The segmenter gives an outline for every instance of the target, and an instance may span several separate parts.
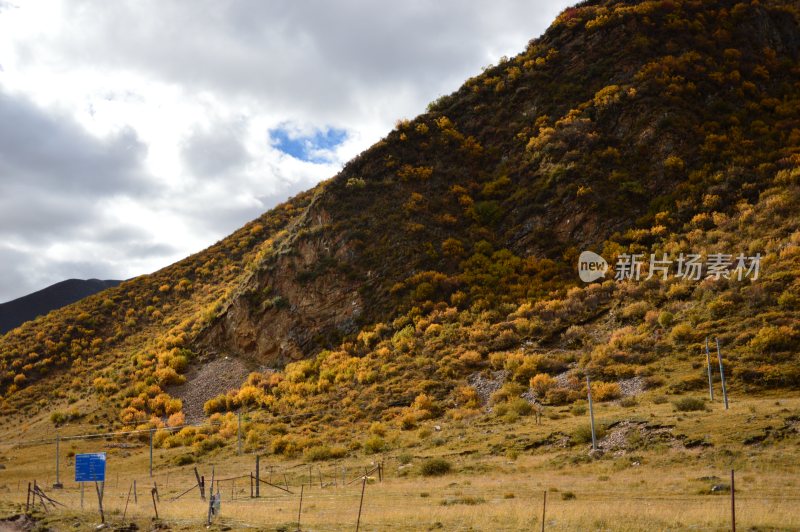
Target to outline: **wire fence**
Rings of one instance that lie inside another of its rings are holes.
[[[295,531],[305,522],[312,530],[339,530],[358,525],[370,530],[413,530],[416,525],[392,525],[393,520],[427,519],[433,524],[445,522],[447,530],[528,530],[546,525],[545,529],[564,530],[560,524],[574,518],[575,508],[584,508],[587,513],[603,507],[615,508],[622,500],[646,517],[661,519],[664,515],[689,513],[684,528],[695,530],[717,530],[734,520],[736,504],[740,513],[784,519],[788,527],[800,528],[800,493],[793,487],[741,487],[727,491],[727,475],[719,472],[707,481],[719,484],[721,492],[715,495],[690,493],[667,486],[654,485],[633,489],[613,484],[599,489],[565,478],[558,491],[551,492],[546,517],[542,517],[547,486],[516,480],[510,486],[497,481],[472,486],[463,474],[450,481],[407,475],[409,466],[390,453],[359,464],[344,460],[319,463],[288,464],[261,460],[258,454],[242,452],[242,431],[238,430],[236,456],[208,455],[202,464],[177,465],[175,452],[163,455],[152,447],[154,428],[109,432],[55,435],[51,438],[21,439],[0,442],[0,449],[42,449],[32,453],[45,459],[8,465],[0,474],[0,500],[12,502],[28,512],[83,512],[89,515],[99,510],[102,501],[106,521],[120,525],[135,519],[163,518],[171,523],[197,526],[211,519],[255,528],[288,526]],[[109,467],[100,493],[95,486],[74,481],[75,454],[98,451],[100,439],[109,455]],[[168,427],[161,430],[179,431],[186,427],[209,428],[220,424],[203,423]],[[273,416],[273,420],[285,420],[292,416]],[[706,513],[715,515],[711,520],[703,517]],[[237,420],[241,426],[245,412]]]

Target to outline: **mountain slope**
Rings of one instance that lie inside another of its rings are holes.
[[[676,394],[703,387],[703,369],[688,355],[702,353],[705,335],[720,337],[733,391],[796,387],[800,382],[798,363],[800,288],[798,281],[800,142],[800,31],[795,3],[716,1],[585,2],[562,13],[550,29],[516,57],[489,68],[412,121],[403,121],[383,140],[349,163],[338,176],[267,214],[215,246],[151,276],[145,276],[9,333],[1,341],[0,383],[6,414],[33,397],[38,386],[54,379],[72,380],[63,400],[82,392],[80,375],[93,377],[93,391],[117,426],[160,426],[185,406],[169,394],[186,398],[183,372],[225,355],[256,371],[240,388],[206,402],[207,414],[255,407],[263,413],[305,414],[296,425],[303,437],[275,449],[290,454],[323,438],[345,438],[347,426],[366,418],[382,418],[408,428],[424,417],[473,415],[484,401],[472,381],[483,372],[503,370],[503,382],[493,401],[512,403],[527,390],[547,404],[565,404],[584,396],[583,374],[590,372],[607,398],[613,398],[618,381],[634,379]],[[597,250],[613,265],[628,254],[762,255],[760,278],[683,280],[676,278],[582,284],[575,271],[580,251]]]
[[[111,287],[117,286],[121,281],[92,279],[88,280],[70,279],[55,284],[38,291],[5,303],[0,304],[0,334],[3,334],[27,321],[31,320],[39,316],[44,315],[53,310],[61,308],[96,293]]]

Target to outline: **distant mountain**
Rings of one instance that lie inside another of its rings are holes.
[[[3,334],[25,322],[80,300],[86,297],[111,287],[117,286],[122,281],[90,279],[88,280],[70,279],[55,284],[41,290],[0,305],[0,334]]]

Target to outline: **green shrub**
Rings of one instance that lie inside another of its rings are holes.
[[[587,423],[577,427],[572,436],[574,442],[580,444],[590,443],[592,440],[591,425]],[[605,428],[601,425],[595,425],[596,438],[599,440],[605,436]]]
[[[581,416],[586,414],[587,410],[587,406],[584,404],[575,404],[571,409],[571,413],[575,416]]]
[[[666,329],[667,327],[671,326],[674,321],[674,316],[671,312],[667,311],[662,311],[658,316],[658,322],[660,326]]]
[[[442,458],[430,458],[423,462],[420,467],[420,471],[423,476],[441,476],[449,473],[452,469],[450,462]]]
[[[68,417],[65,413],[57,411],[51,412],[50,419],[51,423],[57,426],[62,424],[67,421]]]
[[[195,463],[195,457],[190,454],[186,454],[184,455],[180,455],[175,458],[175,465],[180,466],[189,465]]]
[[[198,455],[206,453],[220,447],[223,447],[225,443],[223,439],[217,435],[215,435],[210,437],[201,439],[197,441],[193,444],[195,451]]]
[[[529,415],[532,411],[532,407],[530,403],[525,399],[520,397],[512,400],[508,404],[509,410],[515,413],[520,416],[525,416]]]
[[[386,443],[384,439],[377,435],[373,435],[366,440],[363,446],[364,451],[368,454],[373,454],[381,452],[386,449]]]
[[[706,410],[706,404],[704,400],[699,398],[693,397],[684,397],[672,402],[676,410],[683,412]]]
[[[347,452],[343,447],[331,447],[323,445],[314,445],[316,446],[307,447],[303,452],[303,457],[306,462],[317,461],[322,461],[337,458],[341,458],[345,456]]]
[[[628,408],[636,406],[638,403],[637,399],[633,396],[629,396],[621,399],[619,403],[622,407]]]

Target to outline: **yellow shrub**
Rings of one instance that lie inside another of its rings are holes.
[[[616,383],[597,382],[592,384],[592,395],[595,400],[602,402],[617,399],[622,396],[620,386]]]
[[[555,387],[557,383],[556,379],[544,373],[540,373],[530,379],[530,386],[536,393],[538,398],[544,398],[549,390]]]

